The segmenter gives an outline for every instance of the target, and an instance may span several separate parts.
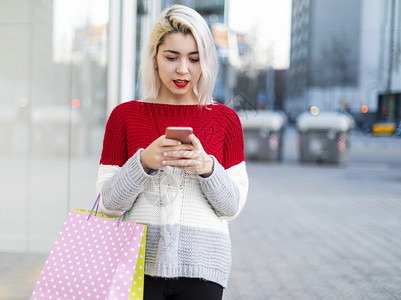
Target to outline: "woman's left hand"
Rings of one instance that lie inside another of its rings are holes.
[[[212,158],[205,152],[198,138],[194,134],[190,134],[190,138],[193,148],[192,150],[170,151],[164,151],[163,156],[162,165],[174,167],[186,170],[193,173],[206,177],[210,176],[212,174],[213,168],[214,163]]]

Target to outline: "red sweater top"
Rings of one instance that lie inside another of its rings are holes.
[[[165,133],[165,128],[169,126],[189,126],[193,128],[193,133],[200,141],[207,154],[215,156],[225,170],[244,161],[244,153],[243,134],[240,121],[235,111],[228,107],[218,103],[206,106],[190,105],[173,105],[141,102],[133,100],[119,105],[113,110],[107,122],[103,145],[103,149],[100,164],[122,166],[139,148],[145,148],[156,139]]]

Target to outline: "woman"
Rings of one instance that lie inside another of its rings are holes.
[[[100,208],[107,216],[119,216],[126,211],[130,212],[128,218],[147,225],[144,299],[220,299],[227,284],[231,265],[231,247],[227,222],[239,214],[246,200],[248,181],[243,151],[243,136],[239,118],[233,110],[212,100],[212,94],[217,74],[217,56],[211,33],[204,19],[195,11],[185,6],[175,5],[164,11],[152,31],[148,45],[143,54],[141,64],[141,76],[148,94],[147,98],[118,105],[111,114],[107,123],[98,175],[97,188],[101,195]],[[167,139],[164,134],[167,126],[191,126],[194,132],[190,137],[191,144],[183,144],[176,140]]]

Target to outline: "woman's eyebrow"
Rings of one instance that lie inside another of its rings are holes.
[[[162,52],[167,52],[178,55],[180,54],[180,52],[173,50],[165,50]],[[199,53],[198,51],[195,51],[188,53],[188,55],[198,55]]]

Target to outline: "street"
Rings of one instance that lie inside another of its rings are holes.
[[[376,137],[355,133],[352,138],[352,148],[349,165],[345,167],[332,165],[304,164],[297,163],[296,146],[288,147],[282,163],[248,163],[250,182],[250,192],[247,204],[239,219],[231,223],[234,256],[232,276],[224,299],[401,299],[401,198],[401,140],[394,137]],[[286,136],[287,146],[297,139]]]
[[[257,299],[401,299],[401,137],[374,137],[357,132],[352,135],[350,162],[346,167],[330,164],[300,163],[297,158],[297,134],[294,128],[290,128],[285,135],[283,162],[247,162],[250,186],[247,204],[239,217],[230,223],[233,253],[233,267],[228,287],[225,291],[224,300],[244,299],[248,300]],[[31,293],[48,253],[0,253],[0,299],[27,299]]]

